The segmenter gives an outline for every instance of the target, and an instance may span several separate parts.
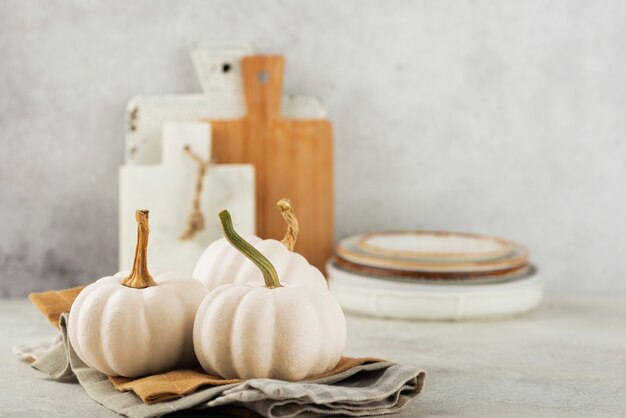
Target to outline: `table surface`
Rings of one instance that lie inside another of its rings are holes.
[[[626,297],[551,296],[538,309],[522,317],[503,320],[464,322],[421,322],[391,321],[348,315],[348,344],[346,354],[353,356],[374,356],[416,366],[427,371],[425,390],[398,417],[509,417],[539,416],[562,417],[584,416],[623,417],[626,413]],[[50,381],[11,354],[12,347],[19,344],[49,341],[55,331],[27,300],[0,300],[0,362],[2,373],[0,384],[0,416],[31,416],[66,417],[71,407],[73,416],[112,417],[116,415],[90,399],[78,384],[66,384]]]

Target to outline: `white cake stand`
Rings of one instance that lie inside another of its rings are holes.
[[[398,281],[375,278],[352,273],[337,267],[331,258],[327,266],[329,288],[340,304],[346,311],[383,318],[414,320],[459,320],[500,317],[520,314],[531,310],[540,303],[543,293],[543,280],[534,267],[527,275],[518,278],[502,282],[475,284],[467,283],[441,284],[413,283],[408,280]]]

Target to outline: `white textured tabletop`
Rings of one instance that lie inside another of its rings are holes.
[[[621,417],[626,416],[626,297],[549,297],[538,310],[520,318],[494,321],[447,323],[429,323],[389,321],[352,316],[348,316],[349,337],[347,354],[354,356],[375,356],[420,367],[427,372],[426,385],[422,396],[411,403],[398,417],[510,417],[538,416],[561,417],[586,416]],[[0,384],[0,416],[63,417],[67,416],[112,417],[116,415],[88,398],[78,384],[65,384],[50,381],[11,354],[12,347],[18,344],[46,341],[54,335],[54,330],[27,300],[0,300],[0,362],[2,373]]]

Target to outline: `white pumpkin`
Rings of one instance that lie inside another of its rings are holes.
[[[137,377],[166,371],[181,367],[188,367],[197,364],[193,347],[193,323],[197,309],[208,290],[195,279],[176,273],[169,273],[151,276],[147,268],[148,211],[137,211],[138,231],[137,247],[133,269],[128,277],[122,273],[100,279],[82,290],[72,305],[69,318],[68,333],[71,344],[76,353],[85,364],[105,374],[112,376]]]
[[[277,203],[288,224],[287,234],[282,242],[272,239],[264,240],[255,236],[244,236],[245,240],[251,244],[271,262],[284,283],[289,284],[301,284],[319,288],[323,290],[328,289],[326,280],[321,272],[313,266],[301,255],[293,251],[298,231],[298,224],[291,205],[287,199],[283,199]],[[229,243],[226,238],[221,238],[209,245],[198,260],[193,273],[193,277],[200,281],[210,290],[214,289],[224,284],[254,282],[262,283],[264,279],[260,270],[249,260]]]
[[[228,212],[224,211],[220,215],[228,241],[251,260],[262,273],[264,282],[223,285],[210,292],[199,307],[194,325],[194,348],[201,365],[207,373],[229,379],[271,378],[296,382],[334,369],[341,357],[346,343],[346,325],[342,309],[327,289],[299,284],[282,284],[273,266],[259,251],[234,232]],[[293,280],[302,272],[293,268],[282,281]],[[257,275],[251,275],[248,281],[255,280]],[[241,280],[248,279],[242,275]]]

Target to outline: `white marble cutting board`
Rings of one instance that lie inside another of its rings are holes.
[[[255,217],[254,196],[254,166],[243,164],[215,164],[208,168],[204,178],[201,209],[205,217],[205,229],[189,240],[180,240],[181,233],[185,230],[192,203],[198,166],[184,151],[184,146],[189,145],[193,151],[206,161],[210,156],[210,125],[206,123],[166,123],[163,128],[163,155],[161,165],[126,165],[120,168],[119,187],[120,198],[119,205],[119,270],[129,270],[133,261],[136,236],[136,223],[134,214],[136,209],[150,209],[150,239],[148,248],[149,268],[154,271],[167,271],[174,270],[191,275],[197,259],[205,248],[213,241],[223,236],[217,214],[223,209],[229,209],[239,233],[254,234]]]

